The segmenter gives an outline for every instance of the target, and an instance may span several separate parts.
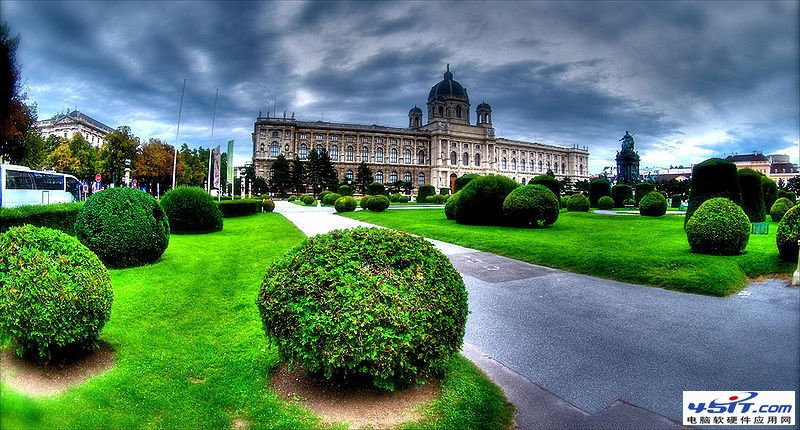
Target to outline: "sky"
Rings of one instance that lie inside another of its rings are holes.
[[[642,167],[688,166],[711,157],[754,152],[789,154],[795,164],[800,156],[800,19],[797,1],[619,2],[299,2],[29,2],[1,1],[0,17],[21,40],[17,54],[29,102],[36,102],[40,120],[74,108],[114,128],[127,124],[143,142],[153,137],[175,145],[183,80],[186,84],[178,141],[193,147],[222,145],[235,140],[234,165],[251,160],[253,123],[260,112],[294,113],[297,119],[406,127],[410,107],[425,107],[430,87],[440,81],[447,65],[469,93],[474,124],[474,108],[483,101],[491,105],[496,136],[561,146],[586,145],[590,152],[590,171],[595,174],[612,165],[626,129],[634,136]],[[214,116],[215,90],[220,91]]]

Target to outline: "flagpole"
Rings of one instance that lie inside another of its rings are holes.
[[[176,171],[179,136],[180,124],[182,112],[182,106],[184,98],[185,90],[186,79],[184,79],[183,87],[180,102],[178,123],[177,127],[176,136],[173,164],[172,181],[172,188],[175,188],[176,182]]]
[[[207,191],[210,195],[212,176],[212,153],[214,132],[215,120],[215,114],[217,103],[218,93],[219,89],[216,89],[215,99],[213,111],[212,116],[212,120],[211,137],[209,149],[208,179]]]

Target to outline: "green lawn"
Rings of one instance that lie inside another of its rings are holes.
[[[737,256],[712,256],[691,253],[683,228],[683,217],[671,215],[656,218],[636,216],[608,215],[562,211],[556,224],[544,229],[460,225],[445,218],[444,211],[439,209],[378,212],[360,211],[347,214],[348,217],[408,232],[537,264],[610,279],[708,295],[727,295],[738,291],[746,286],[749,278],[767,275],[785,275],[794,272],[795,264],[780,261],[775,241],[776,223],[770,223],[769,235],[751,235],[745,254]]]
[[[250,428],[322,428],[319,418],[301,407],[284,402],[268,388],[268,375],[279,363],[278,351],[267,343],[255,302],[265,268],[272,260],[303,240],[303,234],[279,214],[260,214],[240,218],[226,218],[223,232],[206,235],[172,235],[168,249],[159,262],[151,266],[111,271],[115,297],[111,318],[100,337],[114,348],[116,365],[112,370],[60,395],[35,400],[19,394],[3,385],[0,391],[0,428],[152,428],[231,429],[233,420],[243,420]],[[513,410],[501,393],[475,366],[459,355],[451,361],[443,383],[442,398],[426,409],[426,420],[409,428],[508,428]]]

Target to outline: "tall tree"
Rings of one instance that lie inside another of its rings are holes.
[[[20,69],[16,59],[16,53],[20,39],[19,35],[12,37],[8,28],[4,23],[0,28],[0,160],[11,163],[27,165],[36,168],[41,166],[45,156],[42,145],[42,140],[38,137],[36,104],[29,105],[25,103],[27,96],[20,88]]]
[[[292,187],[296,193],[306,193],[307,175],[306,170],[303,162],[296,156],[291,163],[291,179]]]
[[[140,184],[154,188],[155,184],[159,184],[159,190],[166,190],[171,186],[172,176],[172,169],[174,154],[174,147],[159,140],[151,138],[148,142],[141,146],[137,151],[133,161],[133,168],[134,176]],[[181,167],[182,163],[177,163]]]
[[[98,171],[98,150],[87,141],[83,137],[80,133],[75,133],[71,139],[61,138],[54,135],[49,136],[47,141],[43,141],[43,147],[48,148],[55,143],[54,149],[50,150],[43,164],[46,167],[51,168],[57,171],[72,174],[81,179],[88,180]]]
[[[361,193],[366,193],[367,187],[370,183],[374,182],[373,174],[371,170],[363,160],[359,165],[357,171],[355,181],[356,184]]]
[[[272,177],[270,180],[270,187],[276,192],[278,196],[283,197],[287,195],[286,191],[292,189],[292,177],[290,168],[290,164],[283,154],[280,154],[275,160],[272,165]]]
[[[339,185],[336,171],[327,152],[323,150],[318,152],[316,149],[312,149],[308,156],[308,160],[306,164],[307,176],[308,177],[307,184],[312,187],[313,194],[317,194],[326,189],[332,190]]]
[[[110,179],[115,185],[120,185],[126,166],[126,160],[131,162],[134,160],[139,143],[139,139],[132,134],[130,127],[121,125],[118,129],[106,135],[103,143],[100,149],[100,163],[106,179]]]

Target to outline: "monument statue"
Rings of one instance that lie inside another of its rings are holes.
[[[634,140],[627,130],[626,130],[625,134],[619,141],[623,142],[622,144],[622,148],[621,152],[624,153],[629,153],[634,151]]]
[[[641,180],[639,173],[639,166],[640,158],[634,147],[634,140],[631,134],[626,130],[625,134],[620,140],[622,144],[621,150],[617,152],[616,160],[617,164],[617,175],[615,179],[618,184],[626,184],[634,186]]]

